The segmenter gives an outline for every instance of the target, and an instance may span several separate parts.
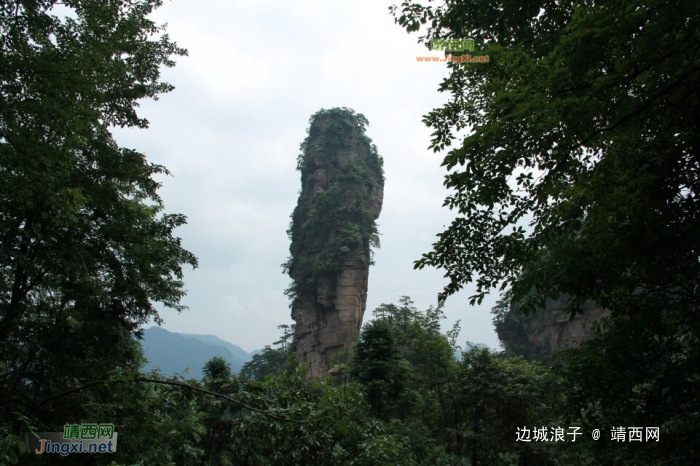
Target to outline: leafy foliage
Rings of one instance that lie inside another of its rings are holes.
[[[559,424],[560,418],[555,406],[564,402],[555,388],[560,382],[559,375],[540,364],[493,353],[485,349],[473,348],[463,353],[455,346],[460,324],[443,334],[439,327],[444,314],[441,308],[418,311],[409,297],[403,295],[397,304],[382,304],[373,312],[378,319],[365,325],[354,354],[352,372],[363,387],[374,415],[384,420],[391,431],[407,438],[419,464],[550,464],[571,458],[565,450],[548,447],[545,443],[516,442],[517,428]],[[576,452],[586,458],[585,452]]]
[[[298,363],[290,372],[267,377],[261,381],[230,379],[223,387],[229,398],[225,400],[208,398],[201,406],[212,415],[207,422],[209,426],[207,464],[215,465],[300,464],[339,465],[415,465],[405,438],[387,431],[384,425],[371,417],[360,387],[356,384],[333,386],[326,380],[309,380]],[[231,404],[233,399],[241,400]]]
[[[296,357],[288,350],[266,346],[261,353],[255,354],[251,360],[245,363],[240,373],[240,377],[245,380],[254,380],[261,381],[269,376],[273,376],[293,370],[296,364]]]
[[[274,343],[278,347],[274,348],[268,345],[259,353],[254,355],[250,361],[246,362],[240,372],[240,378],[243,380],[249,380],[262,381],[269,377],[284,374],[290,375],[297,368],[297,362],[292,343],[295,325],[285,325],[277,326],[283,332],[279,340]]]
[[[263,397],[279,412],[292,419],[304,419],[299,422],[277,422],[264,415],[252,414],[241,419],[235,424],[237,436],[232,447],[235,452],[236,464],[287,464],[294,463],[333,465],[414,464],[410,452],[404,440],[397,436],[388,434],[380,423],[369,417],[360,388],[356,385],[333,387],[321,381],[309,382],[303,372],[296,372],[291,375],[268,379],[259,386],[249,385],[248,389],[257,397]]]
[[[179,310],[185,309],[179,303],[184,294],[182,266],[197,266],[196,258],[182,247],[173,230],[186,222],[182,214],[165,214],[154,176],[168,173],[164,167],[148,163],[145,156],[134,150],[118,147],[109,130],[114,125],[146,128],[148,122],[136,114],[137,101],[170,91],[172,86],[160,81],[160,67],[174,65],[173,57],[186,54],[146,16],[162,3],[156,0],[100,2],[82,1],[3,2],[0,6],[0,200],[0,413],[17,430],[26,415],[40,431],[54,431],[70,420],[84,420],[109,410],[94,410],[96,391],[38,407],[37,402],[72,386],[124,372],[136,371],[143,361],[133,336],[139,327],[151,319],[160,320],[155,304]],[[113,402],[112,394],[99,393],[105,403]]]
[[[402,356],[392,329],[385,320],[375,320],[364,326],[361,332],[359,341],[355,349],[351,369],[351,375],[356,378],[364,387],[369,401],[375,415],[379,418],[384,419],[397,408],[396,404],[402,393],[407,370],[402,363]]]
[[[572,394],[569,414],[574,418],[585,412],[591,423],[656,425],[673,438],[668,443],[614,452],[597,447],[597,460],[619,464],[698,462],[700,455],[696,448],[700,408],[690,392],[700,378],[700,260],[700,205],[699,109],[700,5],[691,1],[494,2],[473,0],[434,7],[407,0],[393,10],[397,21],[410,32],[428,26],[424,39],[473,37],[477,48],[490,56],[488,67],[452,63],[439,91],[450,93],[450,102],[424,116],[424,122],[433,129],[432,149],[445,152],[446,187],[453,191],[444,203],[459,216],[439,237],[432,250],[416,262],[416,267],[432,266],[444,268],[450,281],[441,296],[445,298],[472,281],[477,285],[471,303],[479,302],[494,287],[512,291],[511,305],[517,304],[528,314],[543,306],[546,299],[569,295],[568,311],[576,314],[587,299],[612,312],[602,337],[562,357],[563,374]]]
[[[547,426],[553,421],[550,390],[553,386],[545,368],[538,364],[525,362],[522,358],[499,359],[484,349],[473,348],[462,355],[458,379],[460,394],[455,418],[459,419],[457,424],[455,449],[461,454],[469,458],[472,464],[497,464],[501,455],[510,453],[519,460],[516,464],[547,464],[546,444],[519,442],[513,440],[518,428],[533,426]]]
[[[218,392],[227,381],[230,380],[233,374],[230,365],[223,357],[215,356],[206,363],[203,368],[205,386],[214,391]]]
[[[636,449],[631,445],[594,445],[598,463],[605,461],[623,465],[646,464],[690,464],[696,462],[700,455],[697,446],[700,406],[695,394],[698,384],[698,352],[694,335],[688,333],[685,324],[660,313],[650,314],[648,310],[638,308],[639,312],[632,316],[618,317],[614,325],[608,326],[607,331],[596,339],[585,343],[577,351],[567,351],[560,355],[557,370],[563,381],[563,389],[567,394],[567,414],[572,421],[591,429],[605,426],[604,434],[610,439],[610,428],[618,426],[655,426],[660,428],[660,442],[649,442]]]
[[[662,286],[666,291],[698,280],[697,197],[700,171],[696,152],[697,128],[691,115],[696,115],[698,6],[690,1],[669,2],[657,7],[654,2],[591,3],[513,2],[494,3],[477,0],[433,8],[406,2],[394,10],[399,22],[411,30],[429,23],[426,39],[467,36],[492,57],[488,66],[449,64],[450,75],[439,88],[453,96],[448,104],[427,114],[423,121],[434,130],[431,148],[437,151],[449,150],[442,164],[449,170],[445,185],[455,191],[444,203],[461,214],[416,266],[444,267],[450,279],[444,297],[476,278],[478,301],[493,286],[513,287],[517,299],[528,298],[523,306],[531,310],[546,296],[566,292],[580,300],[592,298],[607,308],[614,289],[629,295],[629,290]]]

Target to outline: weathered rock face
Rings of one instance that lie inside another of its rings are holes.
[[[595,326],[597,322],[610,314],[609,310],[598,307],[592,302],[586,302],[582,309],[584,314],[576,314],[574,318],[570,319],[568,314],[563,311],[565,304],[564,299],[558,300],[548,300],[545,307],[532,316],[526,317],[521,316],[502,324],[496,324],[496,330],[499,338],[506,349],[514,353],[522,355],[529,359],[536,359],[548,362],[554,354],[561,350],[576,347],[595,336]]]
[[[294,343],[298,357],[308,363],[310,377],[325,376],[332,361],[339,351],[357,341],[366,305],[371,248],[377,239],[376,220],[381,210],[383,195],[383,178],[380,158],[370,140],[363,134],[367,122],[364,117],[348,109],[333,109],[319,111],[312,119],[308,137],[303,144],[298,166],[301,172],[302,190],[292,218],[289,234],[292,241],[290,248],[291,256],[285,267],[293,281],[288,291],[292,304],[292,317],[296,322]]]

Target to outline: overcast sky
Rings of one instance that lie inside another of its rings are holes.
[[[290,253],[286,230],[300,190],[300,174],[294,169],[301,141],[305,138],[310,116],[322,108],[349,107],[366,116],[370,123],[367,133],[384,159],[385,197],[379,224],[382,248],[375,252],[376,265],[370,268],[366,322],[379,303],[395,303],[402,294],[411,296],[420,310],[437,304],[437,294],[446,282],[440,270],[413,271],[413,262],[430,249],[435,237],[452,220],[452,213],[441,205],[447,193],[443,185],[442,155],[429,152],[430,132],[421,122],[422,116],[448,99],[436,90],[448,71],[444,63],[418,63],[415,56],[438,55],[417,43],[418,34],[408,34],[395,23],[387,8],[393,3],[376,0],[171,0],[153,15],[158,23],[168,23],[168,35],[190,53],[179,59],[175,68],[165,70],[162,77],[177,88],[157,101],[142,102],[140,114],[151,122],[148,130],[114,130],[118,144],[144,152],[151,162],[165,165],[174,175],[163,179],[161,192],[167,211],[186,214],[189,223],[175,232],[199,259],[199,268],[185,270],[187,312],[163,311],[164,327],[170,331],[216,335],[251,352],[277,340],[279,324],[291,323],[289,304],[283,292],[290,282],[280,267]],[[473,307],[467,303],[474,287],[469,287],[446,301],[444,329],[461,319],[460,345],[468,341],[499,347],[489,314],[497,295],[488,296],[482,305]]]

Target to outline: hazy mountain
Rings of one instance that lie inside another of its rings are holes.
[[[144,337],[141,343],[144,349],[145,356],[148,362],[144,368],[144,372],[159,367],[162,375],[182,374],[188,367],[190,372],[185,376],[200,379],[202,376],[202,368],[206,362],[215,356],[220,356],[228,361],[234,373],[238,373],[245,362],[250,361],[254,353],[248,353],[239,347],[212,335],[182,334],[168,331],[160,327],[154,326],[144,331]]]
[[[206,335],[188,334],[180,333],[183,337],[193,338],[210,345],[226,347],[230,351],[233,356],[245,362],[250,360],[255,352],[249,354],[240,347],[222,339],[214,335]]]

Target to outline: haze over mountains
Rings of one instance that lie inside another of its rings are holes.
[[[249,353],[238,346],[212,335],[202,335],[175,333],[156,326],[144,330],[144,337],[141,343],[143,347],[145,356],[148,361],[143,370],[149,371],[158,367],[163,375],[184,374],[185,370],[189,369],[185,377],[202,379],[202,368],[207,361],[216,356],[222,357],[229,362],[233,371],[237,374],[245,363],[251,360],[256,351]]]

